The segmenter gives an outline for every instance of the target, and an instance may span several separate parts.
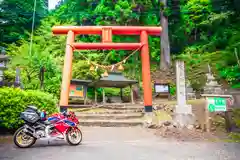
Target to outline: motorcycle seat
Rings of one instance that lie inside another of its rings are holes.
[[[50,125],[52,123],[50,122],[46,120],[47,121],[43,121],[44,124],[46,125]]]

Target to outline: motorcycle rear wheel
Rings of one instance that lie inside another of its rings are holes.
[[[72,129],[74,128],[71,129],[67,132],[66,137],[67,142],[71,145],[79,145],[81,143],[82,139],[82,133],[80,129]]]
[[[36,138],[31,136],[27,134],[23,131],[24,127],[19,128],[14,134],[13,139],[15,145],[20,148],[28,148],[35,144],[36,140],[37,140]],[[24,141],[28,140],[26,144],[22,144],[22,140]],[[20,135],[21,134],[23,135]]]

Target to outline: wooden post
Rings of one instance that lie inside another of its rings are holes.
[[[142,69],[142,78],[144,94],[144,104],[145,112],[153,112],[152,103],[152,90],[151,81],[150,64],[149,48],[148,45],[148,33],[146,31],[142,31],[140,35],[140,40],[142,44],[144,44],[141,49],[141,53]]]
[[[105,43],[111,43],[112,41],[112,31],[111,27],[106,27],[102,28],[102,42]]]
[[[122,103],[123,101],[123,88],[120,88],[120,93]]]
[[[97,104],[97,91],[95,87],[95,104]]]
[[[84,105],[86,105],[87,97],[87,86],[84,85]]]
[[[103,104],[105,104],[106,103],[105,98],[105,91],[103,87]]]
[[[130,89],[131,97],[131,103],[134,104],[134,97],[132,87],[132,85],[130,85]]]
[[[71,77],[72,67],[73,53],[73,49],[70,45],[74,42],[75,37],[74,32],[70,31],[68,31],[67,38],[67,42],[65,54],[63,70],[62,77],[61,93],[60,96],[60,107],[66,107],[68,105],[69,95],[69,89]]]
[[[210,132],[210,126],[211,128],[210,122],[210,118],[209,114],[208,107],[207,97],[205,97],[205,121],[206,125],[205,123],[206,127],[206,132]]]
[[[231,117],[232,112],[229,110],[228,110],[224,113],[225,117],[225,128],[228,133],[232,131],[232,124],[231,119],[232,115]]]

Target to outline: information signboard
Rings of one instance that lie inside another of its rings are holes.
[[[158,93],[169,93],[169,85],[167,84],[155,84],[155,92]]]
[[[227,111],[227,103],[225,98],[215,97],[209,97],[208,99],[207,97],[208,108],[209,112],[214,112],[223,111]]]
[[[69,96],[72,97],[83,97],[84,93],[83,90],[84,92],[83,87],[84,86],[80,85],[71,84],[70,87],[70,91]]]

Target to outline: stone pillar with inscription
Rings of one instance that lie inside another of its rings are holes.
[[[181,128],[186,127],[192,127],[194,123],[194,118],[191,105],[187,105],[186,100],[186,87],[185,82],[186,84],[185,75],[185,69],[184,62],[182,61],[176,61],[176,79],[177,97],[177,105],[176,105],[174,117],[173,117],[175,125]]]

